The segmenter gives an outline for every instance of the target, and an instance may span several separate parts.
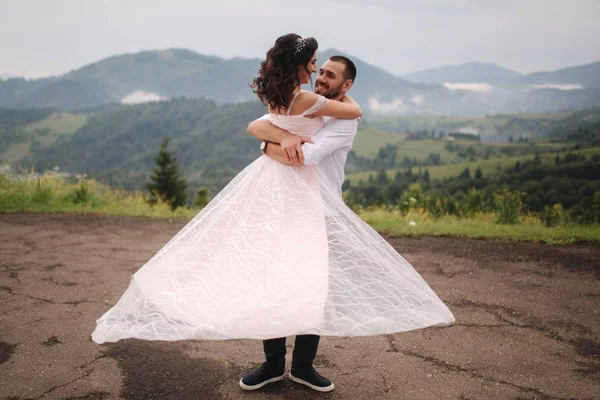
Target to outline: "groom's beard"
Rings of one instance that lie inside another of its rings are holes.
[[[315,93],[323,96],[329,99],[333,99],[337,97],[338,97],[342,90],[343,83],[338,86],[339,87],[331,88],[327,85],[316,82],[315,89]]]

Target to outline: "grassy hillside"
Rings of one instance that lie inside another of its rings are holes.
[[[558,137],[568,130],[586,123],[594,123],[600,121],[600,110],[595,109],[573,112],[537,113],[523,113],[490,115],[482,117],[469,117],[438,115],[371,116],[367,118],[369,124],[384,130],[407,131],[417,132],[422,131],[434,134],[460,132],[478,132],[484,142],[495,141],[508,141],[511,136],[515,140],[522,137],[529,138]]]
[[[154,165],[154,157],[161,141],[165,137],[170,139],[170,149],[175,152],[192,189],[202,185],[208,185],[214,193],[221,188],[239,171],[256,159],[258,155],[257,142],[245,132],[248,122],[262,115],[266,111],[259,101],[221,106],[214,102],[201,99],[178,99],[169,101],[128,106],[115,105],[79,114],[59,112],[55,110],[16,110],[0,109],[0,163],[26,168],[51,169],[57,165],[65,172],[88,174],[114,186],[132,189],[141,189]],[[532,158],[535,153],[550,154],[565,150],[574,144],[558,140],[515,141],[511,143],[481,142],[475,137],[455,134],[452,141],[434,136],[429,132],[386,131],[378,128],[365,119],[360,125],[353,151],[348,160],[349,179],[355,183],[382,168],[393,178],[396,172],[408,168],[428,168],[432,178],[455,176],[468,166],[473,173],[479,165],[485,174],[491,174],[521,159]],[[496,124],[528,121],[539,126],[550,121],[579,120],[590,114],[575,114],[498,116],[480,120]],[[451,117],[446,120],[461,125],[470,119]],[[438,121],[446,118],[441,117],[417,117],[424,121]],[[563,134],[571,132],[563,129]]]
[[[401,143],[407,138],[407,133],[385,131],[365,124],[360,124],[358,132],[353,144],[353,149],[357,155],[364,157],[373,157],[377,156],[379,149],[387,144],[397,144]]]
[[[37,149],[51,146],[60,137],[72,135],[79,129],[84,126],[87,120],[87,116],[83,115],[60,112],[55,112],[38,121],[23,125],[18,131],[14,130],[12,132],[17,132],[13,142],[0,152],[0,163],[7,164],[15,164],[24,157],[33,156],[32,148]]]
[[[458,175],[468,167],[472,174],[480,167],[484,176],[491,176],[495,175],[506,168],[511,167],[518,161],[522,163],[533,160],[535,155],[534,153],[519,156],[505,157],[495,157],[485,160],[468,161],[442,165],[438,166],[430,166],[411,168],[415,173],[418,168],[427,169],[430,174],[431,179],[440,179],[453,177]],[[370,176],[376,177],[377,171],[360,171],[362,172],[351,173],[346,175],[346,179],[353,184],[358,184],[360,181],[367,182]],[[557,154],[562,158],[566,157],[567,152],[563,151],[548,153],[540,153],[539,155],[543,165],[554,165]],[[600,155],[600,147],[594,147],[580,150],[576,152],[589,156]],[[407,168],[386,169],[387,176],[391,181],[395,176],[398,172],[405,173]]]
[[[84,125],[87,120],[86,115],[63,113],[65,112],[55,112],[43,120],[30,124],[25,127],[25,131],[32,133],[39,131],[48,130],[51,134],[59,136],[60,135],[71,134]]]

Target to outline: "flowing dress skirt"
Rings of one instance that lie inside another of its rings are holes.
[[[316,166],[289,167],[262,156],[237,175],[223,190],[155,255],[132,276],[130,285],[118,302],[98,320],[92,338],[96,343],[113,342],[127,338],[154,340],[207,339],[218,340],[241,338],[267,339],[300,334],[343,336],[360,336],[406,331],[455,321],[453,315],[415,270],[375,231],[350,210],[335,191],[327,187]]]

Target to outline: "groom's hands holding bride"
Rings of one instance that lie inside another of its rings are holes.
[[[302,144],[307,142],[312,143],[311,139],[306,137],[300,137],[292,134],[288,134],[280,143],[282,152],[287,160],[294,165],[304,165],[304,156],[302,148]]]
[[[270,142],[266,151],[267,155],[279,162],[290,165],[304,165],[304,155],[302,149],[302,143],[313,143],[310,138],[298,136],[275,126],[266,118],[262,118],[251,122],[248,126],[247,132],[258,140]]]

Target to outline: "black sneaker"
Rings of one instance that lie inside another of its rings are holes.
[[[334,390],[334,384],[328,379],[322,376],[312,367],[308,369],[304,370],[296,370],[292,368],[289,377],[292,381],[305,385],[315,390],[322,392],[328,392]]]
[[[261,388],[266,385],[273,382],[280,381],[284,379],[284,369],[278,370],[274,369],[268,366],[266,362],[259,367],[247,375],[242,378],[239,382],[240,387],[245,390],[255,390]]]

